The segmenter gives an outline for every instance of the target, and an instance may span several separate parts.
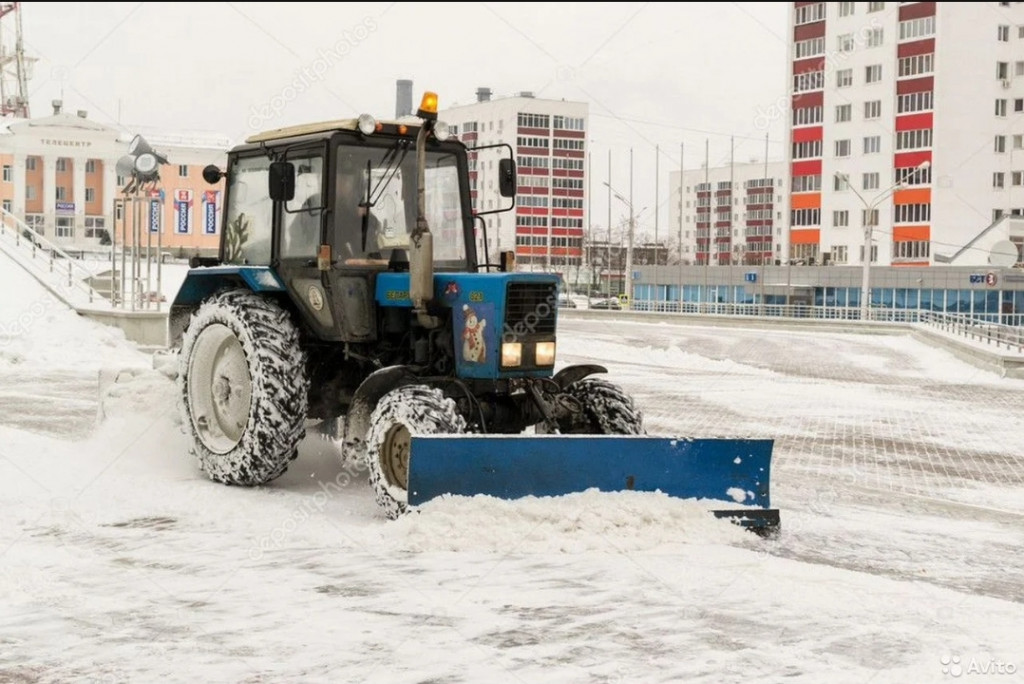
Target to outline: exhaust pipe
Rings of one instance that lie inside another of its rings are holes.
[[[437,95],[428,91],[423,97],[417,116],[425,121],[418,132],[416,143],[417,173],[417,219],[411,238],[409,262],[410,296],[418,320],[424,327],[432,329],[441,326],[440,318],[428,314],[427,307],[433,299],[433,249],[432,238],[425,212],[425,187],[426,139],[437,119]]]

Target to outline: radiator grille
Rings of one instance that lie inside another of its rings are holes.
[[[557,283],[513,282],[508,284],[506,300],[506,308],[505,333],[519,336],[533,334],[553,335],[555,331],[555,319],[557,307]]]

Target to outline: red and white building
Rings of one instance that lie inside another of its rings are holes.
[[[787,104],[779,110],[788,111],[789,213],[789,257],[806,263],[863,264],[865,225],[872,225],[872,262],[880,265],[925,266],[945,261],[942,255],[961,251],[980,235],[1001,232],[1000,238],[1020,241],[1016,222],[1003,217],[1024,216],[1024,4],[1012,3],[858,2],[793,2],[789,11],[791,34],[787,75]]]
[[[583,239],[586,222],[586,164],[588,117],[588,103],[535,98],[531,93],[520,93],[512,97],[491,99],[491,89],[481,88],[477,90],[477,101],[471,104],[451,107],[439,113],[439,118],[455,128],[461,140],[471,147],[504,143],[512,148],[516,159],[518,184],[515,211],[485,215],[488,253],[492,263],[498,263],[500,252],[514,250],[520,270],[545,270],[562,271],[579,266],[583,258]],[[470,172],[475,211],[492,211],[507,205],[511,201],[499,196],[497,180],[498,161],[507,149],[482,151],[472,157]],[[482,235],[477,249],[483,254]]]

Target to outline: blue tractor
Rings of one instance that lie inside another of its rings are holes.
[[[226,168],[207,167],[203,177],[212,184],[226,178],[221,244],[217,258],[195,258],[169,313],[172,346],[179,349],[179,385],[183,425],[200,468],[215,482],[254,487],[278,478],[294,458],[311,420],[340,445],[343,459],[366,469],[378,503],[389,518],[443,493],[507,497],[567,493],[591,488],[657,490],[680,496],[730,501],[738,506],[714,512],[760,531],[777,527],[777,512],[767,506],[771,442],[752,440],[687,440],[647,437],[636,403],[595,364],[556,368],[559,275],[515,271],[511,252],[492,265],[477,252],[478,228],[486,246],[485,214],[515,208],[516,168],[509,145],[468,148],[437,119],[437,95],[427,92],[415,117],[385,122],[370,116],[268,131],[229,151]],[[497,188],[509,206],[488,212],[472,209],[470,159],[486,150],[498,157]]]

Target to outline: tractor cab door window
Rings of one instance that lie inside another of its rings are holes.
[[[244,265],[268,265],[271,259],[272,235],[272,202],[269,195],[269,158],[261,156],[234,159],[228,174],[228,188],[224,222],[224,261],[231,264]]]
[[[284,204],[281,215],[281,235],[280,254],[281,258],[315,258],[321,241],[321,228],[324,205],[323,194],[324,162],[321,154],[287,158],[294,164],[296,172],[294,199]]]

